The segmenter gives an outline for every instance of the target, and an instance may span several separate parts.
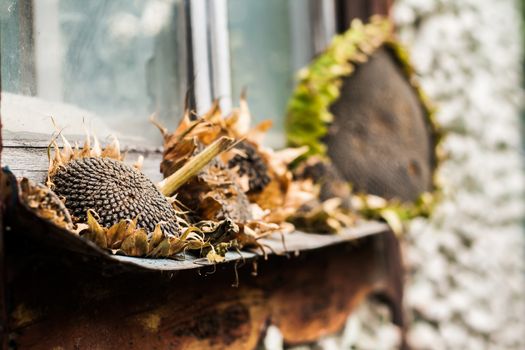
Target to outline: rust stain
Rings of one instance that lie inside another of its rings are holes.
[[[183,329],[178,330],[178,335],[189,336],[202,340],[209,339],[213,342],[219,340],[227,345],[232,344],[233,342],[246,335],[245,330],[243,326],[250,324],[251,316],[248,308],[243,303],[236,303],[226,307],[222,310],[218,309],[210,310],[203,314],[199,315],[198,319],[194,320]]]
[[[14,321],[14,327],[22,327],[32,323],[40,317],[40,312],[29,308],[24,304],[19,304],[14,310],[11,315]]]
[[[144,329],[149,331],[152,332],[157,332],[161,323],[161,316],[156,313],[151,313],[146,315],[142,315],[139,319],[139,321],[144,328]]]

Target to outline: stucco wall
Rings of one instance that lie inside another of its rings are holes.
[[[525,349],[525,244],[523,228],[524,200],[523,154],[521,150],[520,119],[523,96],[520,86],[522,77],[521,19],[517,0],[464,0],[460,1],[414,0],[400,0],[395,4],[394,13],[401,38],[411,49],[413,60],[420,74],[423,86],[439,107],[438,119],[449,134],[444,145],[450,156],[441,171],[446,198],[430,220],[417,220],[412,223],[405,251],[406,262],[409,267],[406,301],[410,309],[413,322],[409,337],[413,346],[418,349]]]

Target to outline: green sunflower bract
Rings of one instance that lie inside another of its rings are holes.
[[[292,146],[309,146],[309,151],[306,156],[317,155],[326,156],[326,147],[322,141],[333,118],[330,107],[339,97],[343,79],[351,75],[357,66],[367,61],[371,54],[381,47],[385,47],[390,50],[400,66],[409,83],[416,92],[432,129],[436,167],[443,156],[438,146],[442,138],[442,133],[435,120],[435,110],[424,93],[415,78],[415,72],[409,60],[409,55],[406,49],[395,39],[392,22],[385,18],[378,16],[372,16],[369,23],[364,24],[358,19],[352,21],[350,28],[343,34],[335,36],[328,48],[309,65],[301,70],[298,75],[298,84],[289,102],[287,110],[286,129],[288,144]],[[382,216],[381,212],[387,210],[389,214],[393,211],[399,213],[398,217],[403,220],[416,216],[430,214],[439,186],[435,171],[433,180],[435,189],[433,194],[425,193],[414,203],[401,203],[389,200],[387,205],[374,209],[365,204],[363,214],[369,217]]]

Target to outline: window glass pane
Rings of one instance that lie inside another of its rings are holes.
[[[284,116],[288,99],[293,89],[296,70],[302,65],[306,64],[312,55],[307,0],[228,0],[233,94],[234,100],[238,97],[245,86],[248,90],[248,98],[251,110],[256,122],[271,118],[274,122],[273,130],[275,134],[269,142],[273,145],[282,145],[285,139],[282,137]]]
[[[26,94],[32,94],[34,90],[34,70],[32,69],[33,61],[32,52],[31,13],[31,6],[22,1],[12,0],[0,0],[0,34],[1,64],[2,90],[7,91],[18,92]]]
[[[185,60],[185,39],[182,0],[108,0],[44,0],[32,1],[0,0],[2,10],[1,35],[2,83],[3,91],[33,96],[41,100],[75,106],[98,116],[115,129],[127,134],[159,136],[154,128],[148,124],[147,118],[150,113],[157,111],[161,120],[174,122],[181,113],[186,83],[184,66]]]

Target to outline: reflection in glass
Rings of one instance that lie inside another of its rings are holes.
[[[288,1],[274,0],[229,0],[229,24],[230,36],[233,98],[237,100],[243,88],[247,88],[250,107],[256,122],[271,118],[274,122],[273,132],[279,134],[283,132],[283,120],[287,101],[293,89],[296,70],[308,62],[312,55],[310,47],[304,48],[312,40],[308,25],[308,0],[292,0]],[[282,145],[285,138],[273,135],[273,140],[268,140],[273,146]],[[298,45],[303,45],[303,51],[298,49]]]
[[[117,130],[132,134],[144,134],[144,130],[149,130],[156,136],[154,128],[149,126],[145,128],[149,114],[156,111],[163,122],[170,120],[172,126],[181,113],[186,83],[184,78],[185,46],[181,9],[181,0],[147,0],[139,1],[117,0],[107,1],[55,0],[22,1],[12,0],[0,0],[1,26],[2,91],[34,96],[47,101],[71,104],[94,113],[102,118]]]

